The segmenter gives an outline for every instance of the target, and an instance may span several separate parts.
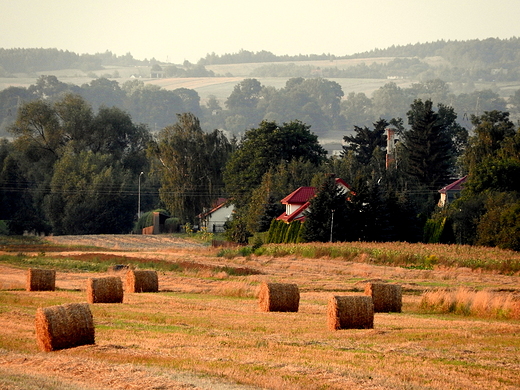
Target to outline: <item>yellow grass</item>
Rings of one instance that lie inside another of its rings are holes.
[[[520,295],[504,292],[497,292],[488,290],[476,291],[465,287],[461,287],[455,290],[451,290],[445,288],[424,292],[421,302],[421,307],[425,309],[443,313],[451,313],[492,318],[520,319]]]
[[[53,383],[53,389],[72,389],[71,385],[89,389],[110,388],[171,389],[194,388],[225,390],[266,389],[467,389],[478,390],[518,388],[520,345],[520,320],[514,319],[446,314],[420,308],[422,294],[440,287],[456,291],[459,286],[471,286],[474,307],[487,307],[491,300],[476,291],[496,292],[508,289],[507,294],[516,294],[520,285],[518,276],[456,268],[427,270],[375,265],[370,262],[347,261],[341,258],[304,258],[293,255],[283,257],[261,256],[226,258],[216,257],[217,250],[202,248],[183,251],[176,249],[133,253],[141,257],[161,258],[167,261],[192,261],[210,266],[243,267],[259,270],[262,274],[236,276],[203,272],[160,271],[159,276],[160,292],[152,294],[127,294],[124,304],[91,305],[96,331],[96,344],[47,353],[44,359],[34,339],[34,316],[39,307],[84,301],[84,285],[89,277],[104,277],[106,273],[80,272],[60,272],[56,281],[57,291],[31,292],[22,290],[0,290],[0,388],[11,389],[15,376],[25,383]],[[332,333],[327,326],[327,305],[329,297],[362,295],[365,285],[372,282],[390,283],[402,285],[403,313],[375,313],[373,329],[343,329]],[[301,296],[298,312],[261,312],[254,293],[261,282],[297,283]],[[0,264],[0,286],[25,280],[24,270]],[[130,249],[124,256],[132,256]]]

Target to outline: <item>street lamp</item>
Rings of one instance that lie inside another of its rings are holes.
[[[141,214],[140,207],[140,197],[141,181],[141,177],[144,173],[145,172],[140,172],[138,180],[138,219],[139,219]]]
[[[330,238],[330,242],[334,241],[333,240],[333,231],[334,215],[334,211],[336,210],[332,209],[331,212],[331,223]]]

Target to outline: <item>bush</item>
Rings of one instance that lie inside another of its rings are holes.
[[[224,226],[225,230],[224,234],[227,240],[233,242],[240,244],[247,244],[249,239],[252,235],[247,229],[246,224],[243,220],[239,218],[233,217],[232,219],[225,222]]]
[[[273,220],[267,235],[266,243],[296,243],[301,242],[302,224],[300,221],[295,221],[288,224],[283,221],[277,220]]]
[[[0,235],[9,235],[9,230],[7,225],[5,221],[1,220],[0,221]]]
[[[164,223],[165,228],[165,232],[169,233],[180,232],[181,222],[180,224],[180,219],[175,217],[170,217],[165,220],[165,225]]]
[[[162,209],[157,209],[147,212],[143,213],[136,223],[135,222],[133,232],[136,234],[140,234],[144,228],[148,227],[153,225],[153,216],[154,212],[158,212],[164,215],[169,215],[169,214],[166,210]],[[173,221],[169,222],[168,223],[168,219],[173,219],[175,220],[177,218],[168,218],[165,222],[165,228],[167,227],[166,223],[172,224],[174,223]]]

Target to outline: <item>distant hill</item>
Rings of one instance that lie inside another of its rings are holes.
[[[293,62],[348,59],[359,58],[404,57],[416,57],[421,59],[439,56],[450,62],[452,66],[466,67],[470,63],[485,66],[497,66],[518,67],[520,63],[520,38],[513,37],[509,39],[488,38],[484,40],[450,41],[441,40],[434,42],[392,46],[385,49],[374,49],[370,51],[350,55],[340,56],[331,54],[287,56],[287,55],[277,56],[267,51],[253,52],[242,50],[237,53],[218,55],[214,53],[207,54],[205,58],[201,58],[198,63],[204,65],[263,62]]]
[[[28,73],[42,71],[51,71],[67,69],[79,69],[86,72],[103,69],[104,66],[135,66],[143,64],[149,64],[151,61],[141,61],[134,59],[129,52],[124,56],[117,56],[107,50],[105,53],[89,54],[77,54],[73,52],[60,50],[53,48],[48,49],[40,48],[32,48],[4,49],[0,48],[0,77],[5,77],[10,74],[17,73]]]
[[[213,53],[199,60],[198,64],[210,68],[227,64],[266,64],[260,71],[258,65],[250,76],[261,77],[307,77],[318,76],[330,78],[395,78],[400,77],[411,78],[421,76],[421,78],[440,78],[448,82],[475,82],[480,81],[497,82],[520,81],[520,38],[513,37],[509,39],[488,38],[484,40],[452,41],[439,41],[428,43],[419,43],[373,50],[348,56],[339,56],[330,54],[287,56],[277,56],[267,51],[251,52],[245,50],[232,54],[217,55]],[[309,62],[336,64],[346,60],[354,60],[363,59],[362,63],[347,68],[310,65]],[[384,63],[375,59],[393,59]],[[431,63],[432,58],[441,59],[435,64]]]
[[[371,78],[414,77],[421,73],[431,72],[433,77],[439,77],[446,81],[452,81],[464,79],[492,81],[520,81],[520,38],[513,37],[508,39],[489,38],[484,40],[450,41],[441,40],[434,42],[392,46],[385,49],[374,49],[370,51],[347,56],[340,56],[332,54],[315,54],[291,56],[287,55],[278,56],[268,51],[251,52],[246,50],[218,55],[214,53],[208,54],[195,65],[187,61],[183,66],[185,71],[171,77],[225,76],[239,76],[233,73],[205,73],[204,67],[212,68],[219,65],[240,64],[255,64],[253,76],[264,77],[299,77],[316,76],[316,69],[319,68],[318,76],[334,78],[343,77]],[[48,49],[38,48],[0,49],[0,77],[8,77],[18,73],[29,73],[67,69],[78,69],[85,72],[101,70],[105,67],[151,65],[159,63],[155,59],[145,60],[137,60],[129,53],[123,56],[117,56],[110,52],[91,54],[79,54],[52,48]],[[342,67],[315,65],[319,63],[337,64],[345,60],[364,59],[357,67],[350,66],[348,70]],[[440,64],[431,64],[430,58],[441,58]],[[393,59],[390,62],[373,61],[378,58]],[[259,64],[267,65],[259,72]],[[174,67],[171,63],[161,65]]]

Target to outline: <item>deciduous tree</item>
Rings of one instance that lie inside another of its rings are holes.
[[[272,168],[283,162],[287,162],[297,159],[310,162],[315,165],[319,165],[324,159],[326,152],[319,143],[317,136],[310,132],[310,127],[301,122],[297,121],[284,124],[280,126],[273,122],[263,121],[257,129],[251,129],[246,132],[242,141],[226,166],[224,177],[227,191],[238,207],[243,207],[249,202],[252,190],[260,185],[263,175]]]
[[[178,115],[178,121],[175,125],[164,128],[159,134],[157,142],[151,151],[153,155],[157,160],[156,168],[159,174],[161,182],[160,195],[161,199],[173,216],[180,218],[182,222],[195,223],[197,215],[203,211],[205,207],[209,207],[216,198],[223,195],[222,172],[231,151],[231,145],[221,131],[216,130],[209,134],[203,133],[198,119],[192,114]]]

